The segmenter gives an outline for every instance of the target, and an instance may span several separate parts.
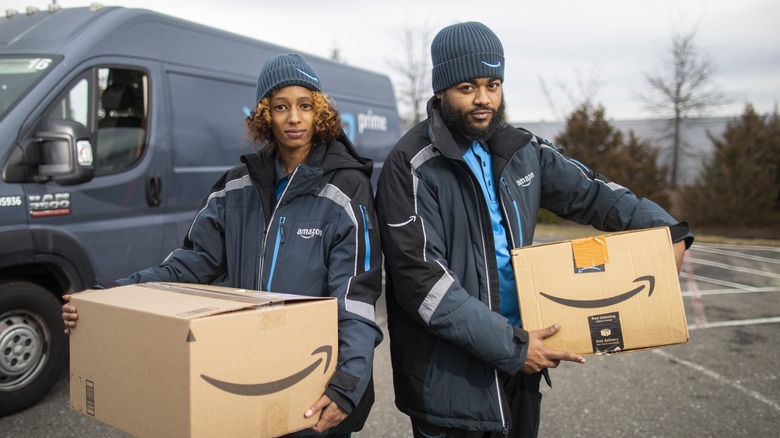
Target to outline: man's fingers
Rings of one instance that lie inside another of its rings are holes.
[[[673,250],[678,274],[680,273],[685,254],[686,248],[685,241],[683,240],[673,244]]]
[[[555,350],[550,350],[554,352],[548,355],[548,360],[556,362],[556,366],[561,361],[568,361],[580,363],[585,363],[585,358],[581,355],[569,352],[563,352]]]
[[[554,335],[559,332],[561,328],[559,324],[555,324],[546,328],[532,331],[529,334],[529,348],[525,363],[522,368],[523,372],[530,373],[538,372],[545,368],[554,368],[558,367],[561,361],[569,361],[579,363],[585,363],[584,357],[578,354],[551,349],[545,346],[544,340]]]
[[[545,368],[557,368],[560,364],[561,361],[569,361],[584,364],[586,359],[582,356],[577,354],[548,349],[546,353],[540,356],[539,360],[532,362],[526,362],[523,366],[521,370],[526,373],[534,373],[539,372]]]
[[[539,330],[541,339],[543,340],[548,338],[556,334],[560,329],[560,325],[556,324],[552,325],[552,326]]]

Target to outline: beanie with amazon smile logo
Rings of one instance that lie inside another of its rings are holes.
[[[296,85],[305,87],[313,91],[322,91],[320,81],[316,72],[308,62],[300,54],[281,54],[268,59],[262,67],[258,77],[256,95],[257,102],[270,95],[274,92],[287,86]]]
[[[459,83],[477,78],[496,78],[504,81],[504,53],[502,44],[496,35],[484,24],[477,22],[465,22],[451,25],[440,30],[433,40],[431,46],[433,92],[436,93]]]

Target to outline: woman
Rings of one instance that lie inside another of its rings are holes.
[[[338,367],[323,396],[304,414],[308,417],[322,413],[316,426],[294,436],[346,436],[362,427],[373,402],[372,368],[374,348],[383,338],[375,321],[374,306],[381,292],[381,258],[370,179],[373,163],[359,155],[343,132],[339,113],[321,87],[317,73],[301,55],[282,54],[265,61],[257,82],[257,107],[246,119],[247,134],[256,144],[265,145],[261,150],[241,157],[242,164],[226,172],[214,186],[194,220],[181,248],[174,251],[160,266],[144,270],[114,282],[104,282],[99,287],[157,281],[228,285],[232,287],[316,296],[329,296],[338,298],[339,338]],[[75,328],[78,317],[75,307],[66,302],[62,309],[67,333]]]

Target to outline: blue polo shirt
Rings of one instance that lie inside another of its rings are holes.
[[[490,154],[479,141],[474,141],[465,152],[463,156],[479,182],[490,212],[499,277],[500,299],[500,313],[509,320],[510,324],[521,327],[516,286],[508,244],[507,236],[492,172],[492,162]]]

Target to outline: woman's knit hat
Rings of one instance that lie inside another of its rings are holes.
[[[504,54],[502,44],[496,35],[484,24],[477,22],[465,22],[451,25],[444,28],[434,37],[431,47],[433,92],[436,93],[459,83],[477,78],[497,78],[503,81],[504,75]]]
[[[300,54],[280,54],[269,59],[264,63],[258,76],[256,96],[258,102],[263,98],[268,96],[273,92],[286,86],[297,85],[305,87],[313,91],[322,91],[320,81],[316,72],[306,60]]]

